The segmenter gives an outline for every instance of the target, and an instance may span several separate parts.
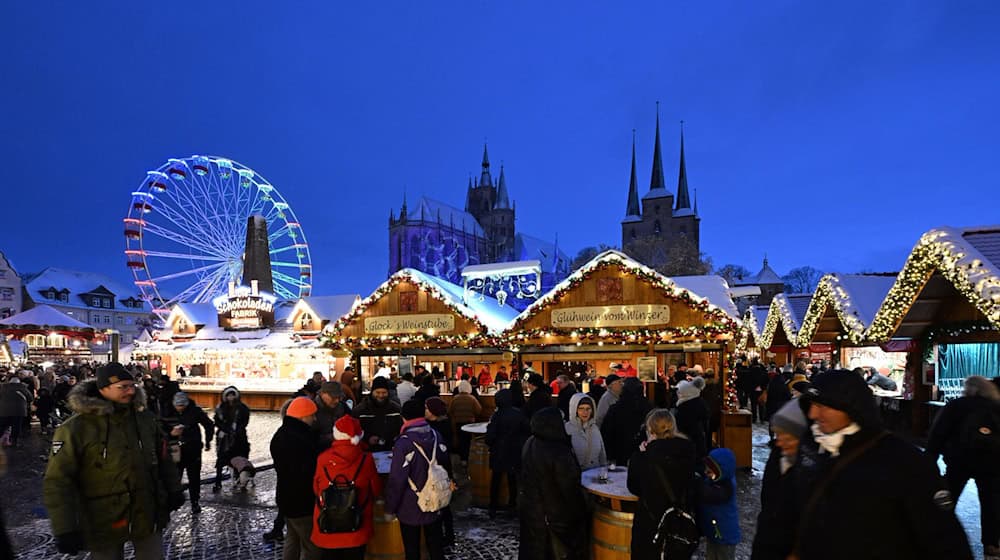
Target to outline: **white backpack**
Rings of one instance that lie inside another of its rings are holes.
[[[438,445],[436,433],[434,439],[434,447],[430,459],[420,446],[414,441],[414,446],[428,463],[428,472],[426,481],[422,489],[418,490],[412,479],[408,478],[409,487],[417,494],[417,504],[421,511],[430,513],[439,511],[449,505],[452,494],[451,482],[447,472],[436,460],[436,453]]]

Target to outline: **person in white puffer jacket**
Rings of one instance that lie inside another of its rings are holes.
[[[595,405],[593,400],[590,396],[583,393],[575,393],[570,400],[569,410],[571,417],[565,424],[566,433],[570,436],[573,448],[579,462],[581,470],[585,470],[606,465],[607,459],[602,434],[595,420]]]

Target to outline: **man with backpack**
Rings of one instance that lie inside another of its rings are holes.
[[[1000,560],[1000,389],[988,379],[978,376],[971,376],[965,380],[963,396],[948,403],[937,417],[929,435],[926,451],[935,462],[942,453],[946,467],[945,478],[953,499],[957,502],[970,477],[976,481],[980,504],[981,520],[981,534],[985,560]]]
[[[445,470],[439,461],[448,460],[447,448],[427,422],[423,403],[414,399],[406,402],[401,409],[404,422],[401,433],[392,449],[393,453],[386,493],[385,512],[396,516],[399,520],[406,560],[421,560],[420,541],[422,531],[430,560],[444,560],[441,512],[450,502],[452,485]]]
[[[312,428],[316,418],[317,405],[308,397],[297,397],[291,401],[280,426],[270,441],[270,449],[277,478],[276,489],[276,500],[279,512],[284,516],[287,529],[287,534],[284,543],[283,560],[319,560],[319,550],[311,540],[314,506],[313,480],[316,468],[318,453],[318,435]]]

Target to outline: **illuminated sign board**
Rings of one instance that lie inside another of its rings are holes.
[[[425,333],[430,334],[453,331],[455,327],[455,319],[453,315],[447,314],[410,314],[406,315],[380,316],[365,318],[364,323],[365,334],[384,335],[403,333]]]
[[[227,330],[241,330],[266,328],[274,325],[274,305],[276,301],[276,296],[258,290],[257,281],[253,280],[250,287],[244,286],[236,286],[234,282],[230,282],[228,293],[214,299],[213,304],[218,313],[219,325]]]
[[[555,327],[590,327],[594,328],[609,327],[627,327],[661,325],[669,323],[670,317],[670,308],[666,305],[613,305],[609,306],[577,307],[556,309],[551,310],[551,325]]]

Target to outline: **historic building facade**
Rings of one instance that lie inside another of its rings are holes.
[[[657,246],[654,252],[665,258],[671,246],[684,240],[691,243],[696,254],[700,253],[700,218],[698,214],[696,197],[692,200],[689,191],[684,150],[683,129],[681,133],[679,168],[676,197],[665,185],[661,148],[659,115],[657,114],[652,170],[649,190],[640,200],[638,190],[635,142],[633,137],[631,170],[625,219],[621,220],[623,249],[636,242],[652,243]]]
[[[19,313],[23,310],[22,297],[22,280],[20,276],[2,252],[0,252],[0,319],[12,316]]]
[[[484,146],[481,174],[475,182],[470,178],[466,191],[465,206],[463,210],[424,196],[409,205],[405,197],[398,214],[391,209],[389,219],[389,275],[403,268],[412,268],[461,285],[461,271],[470,265],[528,260],[541,261],[543,291],[568,275],[570,260],[559,248],[556,238],[549,242],[516,231],[516,207],[509,194],[502,165],[498,177],[491,172],[488,152]]]

